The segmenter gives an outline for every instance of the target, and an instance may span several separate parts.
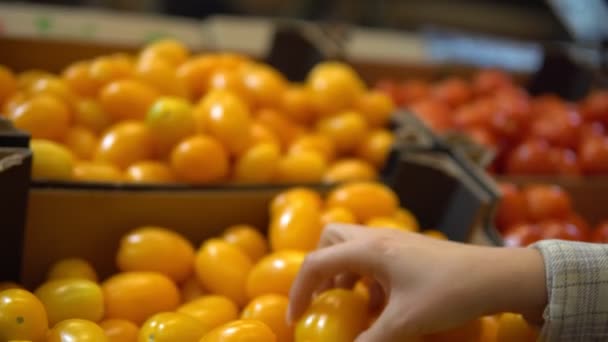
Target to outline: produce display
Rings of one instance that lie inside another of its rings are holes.
[[[530,185],[520,188],[510,183],[504,183],[499,185],[503,196],[498,209],[495,222],[498,229],[504,236],[504,242],[506,246],[525,246],[543,239],[555,239],[604,243],[608,243],[608,222],[603,222],[592,229],[587,221],[575,211],[571,198],[562,188],[556,185]]]
[[[198,184],[223,183],[306,183],[375,179],[393,142],[393,133],[386,127],[394,108],[392,100],[382,92],[368,89],[354,70],[345,63],[324,61],[312,69],[303,84],[290,83],[274,68],[241,55],[224,53],[193,54],[182,44],[173,40],[161,40],[147,46],[136,55],[118,53],[70,64],[58,75],[39,70],[30,70],[17,74],[0,65],[0,112],[17,127],[32,134],[33,178],[38,179],[115,182],[156,183],[179,182]]]
[[[553,95],[532,96],[514,82],[506,73],[496,70],[481,70],[469,80],[458,77],[452,77],[432,83],[424,80],[409,80],[399,83],[389,80],[380,81],[376,87],[392,97],[397,104],[410,110],[429,126],[437,132],[456,131],[463,132],[479,143],[495,150],[498,155],[490,170],[499,174],[551,175],[602,175],[608,173],[608,133],[606,129],[608,122],[608,90],[595,90],[580,102],[570,102]]]
[[[168,228],[149,226],[139,227],[128,233],[118,243],[116,257],[118,272],[106,279],[99,279],[92,265],[81,259],[66,259],[55,262],[50,268],[45,282],[31,293],[16,284],[5,283],[0,285],[0,340],[117,342],[173,342],[288,341],[352,342],[355,336],[372,323],[378,313],[368,310],[369,294],[365,280],[361,280],[351,289],[332,289],[320,294],[293,327],[285,321],[289,289],[308,251],[314,249],[324,224],[331,222],[366,223],[373,229],[373,222],[390,222],[393,228],[414,232],[420,231],[415,217],[405,208],[400,208],[397,197],[389,188],[377,183],[355,182],[337,187],[324,198],[314,191],[304,188],[294,188],[277,195],[270,204],[270,221],[267,238],[256,228],[246,225],[229,226],[223,234],[203,241],[198,248],[184,237]],[[475,320],[453,330],[415,339],[422,341],[534,341],[538,331],[527,323],[520,315],[505,313]],[[439,232],[422,231],[437,239]]]

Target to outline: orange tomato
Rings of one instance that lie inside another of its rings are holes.
[[[352,158],[354,159],[347,159],[339,160],[334,163],[328,168],[323,177],[323,181],[331,183],[359,181],[371,181],[376,179],[377,175],[376,171],[372,165],[362,160]]]
[[[300,204],[295,204],[287,206],[277,215],[272,217],[269,232],[269,238],[271,246],[274,251],[289,249],[308,251],[315,249],[319,240],[322,230],[320,215],[320,210],[313,206],[304,205],[302,201]]]
[[[247,293],[250,299],[267,294],[276,294],[288,296],[292,284],[305,258],[305,253],[300,251],[290,250],[284,250],[268,255],[260,260],[251,270],[247,278]]]
[[[62,73],[62,79],[74,92],[81,96],[90,97],[95,97],[99,88],[96,80],[92,78],[90,73],[91,63],[86,61],[71,63]]]
[[[171,153],[171,166],[177,177],[180,180],[192,183],[211,183],[219,181],[223,179],[228,175],[229,169],[229,157],[227,152],[224,148],[218,141],[211,137],[203,135],[198,135],[187,139],[178,144]]]
[[[342,289],[333,289],[323,293],[314,299],[310,306],[297,323],[295,329],[295,341],[340,342],[352,342],[365,328],[368,317],[367,313],[368,303],[363,297],[351,291]]]
[[[324,157],[327,162],[332,161],[335,157],[336,152],[334,142],[327,136],[320,134],[316,133],[312,133],[303,135],[298,138],[290,145],[289,150],[289,154],[296,154],[302,151],[313,151],[319,153]]]
[[[399,208],[394,214],[392,217],[397,221],[402,224],[408,227],[412,227],[412,230],[416,231],[420,230],[420,226],[414,214],[410,211],[404,208]]]
[[[258,261],[261,258],[268,253],[268,244],[263,234],[259,230],[252,226],[248,225],[235,225],[227,228],[221,237],[227,242],[243,250],[250,258],[254,262]]]
[[[241,249],[222,240],[218,239],[209,239],[204,243],[196,254],[195,267],[195,271],[199,280],[204,287],[214,293],[225,296],[231,299],[240,306],[246,304],[246,291],[245,287],[248,274],[252,267],[252,261]]]
[[[173,39],[162,39],[153,42],[146,46],[142,51],[140,55],[140,60],[153,59],[157,58],[162,59],[175,66],[178,66],[187,60],[190,54],[188,48],[182,43]]]
[[[298,187],[295,187],[280,193],[274,197],[270,205],[270,213],[272,218],[278,215],[285,209],[293,205],[301,205],[316,208],[314,209],[320,210],[323,202],[319,194],[315,191],[311,189]]]
[[[103,110],[97,101],[85,99],[86,100],[81,100],[76,103],[73,113],[73,124],[85,127],[97,134],[102,133],[110,124],[110,117]]]
[[[285,183],[317,183],[322,179],[327,167],[327,162],[320,153],[312,151],[300,151],[302,152],[287,155],[281,158],[278,162],[276,176],[277,181]]]
[[[270,143],[260,143],[249,148],[237,161],[234,168],[234,181],[241,183],[257,183],[259,184],[271,182],[274,178],[280,161],[280,146]]]
[[[107,319],[98,324],[103,330],[108,339],[108,342],[137,342],[137,336],[140,328],[130,321],[117,319]]]
[[[356,100],[361,96],[365,89],[364,83],[350,66],[339,62],[330,61],[317,64],[309,73],[307,77],[306,84],[311,94],[313,105],[316,111],[325,115],[332,115],[340,111],[351,107]]]
[[[281,112],[274,109],[265,108],[257,111],[255,117],[255,122],[264,126],[274,133],[280,140],[282,147],[286,148],[301,135],[302,129],[298,125],[291,121]]]
[[[184,281],[193,273],[194,257],[194,249],[189,241],[177,233],[165,228],[152,226],[144,226],[136,229],[125,236],[121,239],[116,258],[118,268],[122,271],[144,271],[157,272],[165,275],[178,283]]]
[[[36,69],[31,69],[22,72],[17,75],[16,80],[17,84],[17,88],[21,90],[27,89],[34,83],[40,79],[45,78],[51,78],[55,76],[47,71]]]
[[[388,228],[404,230],[411,231],[415,231],[413,227],[404,224],[392,217],[375,217],[365,222],[365,225],[372,228]]]
[[[348,208],[357,218],[359,222],[365,222],[374,217],[389,216],[393,215],[398,208],[399,202],[398,198],[392,190],[383,184],[368,182],[355,182],[340,186],[331,191],[327,198],[327,207],[331,208],[336,206]]]
[[[380,91],[370,91],[360,96],[357,100],[355,107],[365,118],[368,124],[372,127],[385,127],[389,122],[391,116],[395,109],[395,105],[389,96]]]
[[[225,324],[238,318],[238,307],[233,301],[226,297],[218,295],[206,295],[192,301],[183,305],[177,309],[177,312],[188,315],[198,320],[198,322],[205,331],[209,331],[221,325]]]
[[[361,141],[366,135],[368,128],[366,121],[360,113],[352,111],[346,111],[332,117],[326,118],[318,122],[317,127],[319,132],[329,137],[334,142],[336,149],[339,153],[348,153],[352,152],[357,148]]]
[[[69,342],[73,341],[84,342],[108,342],[108,338],[105,334],[103,329],[96,324],[90,321],[79,319],[70,319],[61,322],[51,329],[47,336],[46,342]]]
[[[245,87],[244,81],[239,68],[223,68],[217,67],[211,74],[205,86],[209,92],[218,90],[223,91],[228,91],[237,96],[245,103],[248,105],[251,101],[249,93]]]
[[[73,278],[78,279],[84,279],[97,283],[98,277],[96,272],[89,262],[85,260],[77,258],[69,258],[67,259],[63,259],[56,262],[49,268],[47,275],[47,280],[69,279]]]
[[[429,229],[424,231],[423,234],[429,237],[442,240],[448,240],[448,237],[443,233],[441,231]]]
[[[81,126],[71,126],[68,130],[63,140],[64,145],[72,151],[74,155],[78,158],[87,160],[92,158],[96,149],[97,145],[97,138],[93,132],[86,128]]]
[[[29,95],[38,95],[45,94],[53,96],[60,100],[69,107],[75,105],[76,96],[65,82],[61,79],[53,76],[53,77],[42,78],[36,81],[29,86],[28,91]]]
[[[33,158],[32,163],[32,178],[35,179],[60,180],[66,180],[71,179],[73,175],[74,159],[72,153],[61,145],[54,142],[42,139],[32,139],[30,143],[30,148],[32,151]]]
[[[0,64],[0,104],[3,104],[11,95],[17,91],[17,81],[14,74],[11,70],[4,66]]]
[[[268,128],[264,125],[257,122],[253,122],[250,127],[250,137],[251,139],[250,144],[255,145],[261,143],[271,143],[281,147],[281,142],[277,134],[275,134],[272,130]]]
[[[257,297],[250,301],[248,305],[244,309],[241,314],[241,319],[247,319],[260,321],[267,325],[273,332],[276,336],[278,341],[285,342],[289,342],[293,341],[293,327],[287,324],[286,319],[288,303],[289,303],[287,296],[270,294]]]
[[[81,181],[100,182],[120,182],[123,180],[123,176],[120,170],[115,166],[111,164],[102,162],[96,162],[82,161],[76,163],[73,170],[74,175],[74,179]]]
[[[138,80],[154,88],[164,95],[168,95],[177,96],[185,98],[189,97],[186,86],[182,81],[182,80],[177,77],[175,67],[164,60],[160,59],[147,59],[139,62],[135,70],[135,75]]]
[[[374,130],[369,133],[358,147],[356,153],[357,156],[369,162],[377,168],[383,167],[393,145],[394,139],[393,133],[387,130]]]
[[[141,324],[149,317],[159,312],[175,310],[179,304],[179,292],[175,284],[167,277],[159,273],[151,272],[125,272],[116,274],[105,281],[102,285],[103,294],[105,302],[106,319],[123,319],[128,320],[136,324]]]
[[[0,108],[0,115],[7,117],[18,107],[22,104],[29,99],[29,95],[22,91],[17,91],[4,100],[4,102]]]
[[[199,342],[257,342],[261,341],[268,342],[276,342],[277,338],[270,328],[265,324],[256,320],[238,320],[226,324],[216,328],[204,336]]]
[[[316,114],[314,110],[311,95],[308,89],[302,86],[291,86],[285,90],[282,96],[281,106],[280,107],[287,117],[296,122],[304,124],[311,124],[316,118]]]
[[[61,279],[57,280],[52,280],[44,283],[35,291],[35,295],[38,297],[45,307],[50,325],[54,325],[66,319],[83,319],[95,322],[99,321],[103,318],[104,312],[104,305],[101,287],[95,283],[89,280],[81,279]]]
[[[126,180],[137,183],[168,183],[175,182],[175,178],[171,169],[167,164],[155,161],[140,161],[142,162],[137,162],[128,167],[126,171]]]
[[[518,341],[526,342],[529,341],[536,341],[535,331],[531,328],[525,320],[522,315],[511,313],[502,313],[498,319],[497,342]]]
[[[180,290],[181,298],[181,303],[186,303],[201,297],[206,294],[205,290],[201,285],[195,275],[194,275],[182,283]]]
[[[241,99],[229,91],[221,90],[214,90],[206,94],[194,110],[194,117],[196,121],[199,132],[207,132],[219,140],[233,154],[238,155],[246,149],[249,143],[249,136],[251,121],[251,115],[247,106]]]
[[[103,110],[109,114],[115,120],[144,120],[150,107],[159,96],[158,91],[144,83],[136,80],[126,80],[113,81],[102,88],[99,95],[99,100]]]
[[[260,63],[250,63],[242,67],[240,72],[245,90],[252,107],[256,108],[265,107],[277,107],[287,86],[287,80],[275,69],[268,65]]]
[[[139,332],[138,337],[138,342],[147,342],[151,341],[160,342],[198,342],[208,330],[201,326],[198,320],[186,314],[175,312],[166,312],[157,314],[151,317],[144,323]]]
[[[321,215],[321,222],[324,227],[329,224],[332,223],[356,224],[357,222],[354,214],[347,209],[343,207],[332,207],[334,208],[329,208],[323,211]]]
[[[112,82],[127,79],[133,75],[133,61],[120,55],[115,55],[113,56],[105,56],[94,59],[91,63],[89,70],[89,78],[95,82],[98,92],[100,88]]]
[[[498,330],[498,326],[499,326],[497,317],[493,316],[485,316],[480,319],[481,327],[481,331],[480,342],[496,342]]]
[[[31,134],[32,138],[51,139],[60,139],[64,137],[67,132],[70,122],[70,115],[68,107],[60,100],[52,95],[44,94],[34,96],[18,105],[12,112],[8,113],[8,117],[13,123],[16,128],[22,129]]]
[[[124,121],[111,127],[101,138],[96,153],[95,157],[97,161],[110,163],[122,169],[126,168],[130,165],[136,162],[148,159],[153,155],[153,143],[151,134],[149,130],[143,123],[135,121]]]
[[[153,103],[148,112],[146,119],[146,125],[151,132],[156,154],[163,157],[168,155],[173,147],[182,140],[194,134],[196,129],[195,121],[192,112],[192,106],[186,101],[180,98],[174,97],[162,97]]]
[[[194,99],[198,99],[206,90],[210,78],[216,66],[217,59],[209,55],[200,55],[186,61],[177,68],[176,73],[177,77],[186,87],[190,96]]]
[[[43,341],[48,327],[48,321],[46,312],[42,303],[30,292],[20,289],[10,289],[0,292],[0,340],[4,341],[13,340],[20,340]]]

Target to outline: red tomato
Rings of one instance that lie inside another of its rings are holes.
[[[591,237],[590,241],[597,243],[608,243],[608,221],[604,221],[597,225],[593,231]]]
[[[403,104],[403,100],[401,99],[400,90],[397,84],[393,80],[387,79],[381,79],[376,84],[374,88],[380,91],[391,97],[395,103],[399,105]]]
[[[500,70],[492,69],[488,69],[479,71],[474,77],[473,82],[473,88],[476,94],[480,95],[484,95],[492,93],[499,89],[511,86],[513,82],[510,76],[506,73]]]
[[[608,136],[596,137],[592,136],[584,139],[579,148],[580,164],[583,171],[587,174],[603,174],[608,173]]]
[[[443,103],[431,100],[422,100],[424,101],[417,102],[408,107],[420,120],[421,120],[429,127],[438,132],[443,132],[451,128],[452,124],[451,120],[450,109]]]
[[[498,141],[496,137],[489,129],[478,127],[472,127],[464,130],[464,131],[470,139],[479,144],[488,147],[495,147],[498,145]]]
[[[572,241],[587,241],[589,238],[589,232],[580,227],[570,223],[561,221],[550,220],[542,222],[539,225],[543,239],[556,239]]]
[[[571,176],[580,175],[581,171],[579,163],[578,158],[575,152],[569,149],[553,148],[550,152],[550,156],[556,172],[562,175],[569,175]]]
[[[555,169],[550,153],[550,147],[545,141],[539,140],[530,140],[522,143],[513,150],[507,158],[506,165],[506,172],[513,174],[548,174],[553,173]]]
[[[571,108],[563,110],[555,111],[539,114],[530,127],[530,134],[534,137],[546,140],[552,145],[554,145],[571,148],[575,147],[578,142],[582,120],[580,114]]]
[[[460,128],[481,127],[488,128],[491,124],[491,118],[494,114],[496,110],[496,105],[492,99],[481,99],[460,107],[454,114],[453,122],[455,126]]]
[[[591,93],[582,103],[582,112],[585,118],[589,120],[599,120],[604,122],[608,122],[608,90],[602,90]]]
[[[543,185],[535,185],[525,188],[523,191],[526,201],[528,210],[528,217],[532,220],[536,222],[543,220],[558,219],[564,219],[570,216],[572,212],[572,207],[571,200],[568,194],[562,190],[559,186]]]
[[[606,135],[606,127],[604,123],[597,121],[593,121],[589,122],[586,122],[581,125],[579,137],[582,140],[592,136],[596,137],[600,137]]]
[[[503,183],[499,185],[502,196],[497,212],[495,221],[497,226],[500,231],[504,231],[508,228],[518,224],[524,224],[527,220],[527,204],[524,196],[515,185],[508,183]]]
[[[542,239],[540,228],[536,225],[532,224],[521,224],[510,228],[505,234],[503,238],[504,244],[507,247],[522,247],[527,246],[533,243]]]
[[[452,107],[456,107],[467,102],[472,98],[473,94],[472,88],[468,82],[460,78],[452,77],[438,83],[433,87],[432,94],[433,98],[446,104]]]
[[[518,87],[506,87],[499,90],[494,94],[493,99],[496,104],[498,109],[512,114],[524,121],[528,118],[531,112],[531,103],[529,95],[525,89]]]
[[[410,104],[417,101],[427,98],[431,92],[431,88],[428,82],[423,80],[418,80],[414,79],[405,81],[398,90],[399,94],[398,96],[401,100],[403,104]]]
[[[589,223],[582,217],[578,214],[574,213],[572,213],[569,217],[564,220],[564,222],[570,223],[576,226],[585,231],[587,231],[588,235],[591,235],[591,229]]]
[[[545,113],[551,112],[562,111],[566,109],[567,105],[562,99],[555,95],[549,94],[538,96],[531,101],[531,110],[534,115],[541,115]]]

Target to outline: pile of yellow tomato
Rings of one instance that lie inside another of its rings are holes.
[[[313,68],[303,84],[291,83],[272,67],[237,54],[219,53],[192,54],[185,46],[175,40],[161,40],[146,46],[136,55],[120,53],[72,63],[59,76],[36,69],[16,74],[0,65],[0,113],[13,122],[14,126],[31,133],[34,156],[33,176],[38,179],[154,183],[177,182],[204,184],[226,182],[251,183],[303,183],[374,179],[392,145],[394,135],[386,128],[394,106],[391,99],[379,91],[369,90],[351,66],[338,62],[324,62]]]
[[[140,227],[126,234],[119,243],[115,261],[119,272],[100,282],[95,270],[87,261],[78,258],[60,260],[51,266],[45,282],[31,293],[15,284],[3,284],[0,293],[0,341],[63,342],[292,342],[351,342],[372,323],[377,314],[368,310],[369,293],[366,284],[360,281],[353,289],[333,289],[320,294],[313,302],[300,320],[292,327],[285,322],[289,289],[307,253],[316,247],[323,225],[336,222],[366,224],[372,229],[376,226],[419,232],[418,222],[410,212],[400,207],[397,197],[390,189],[380,184],[368,182],[355,182],[334,188],[324,199],[316,192],[306,188],[293,188],[278,195],[271,203],[268,239],[256,228],[246,225],[229,226],[222,235],[206,240],[197,248],[184,237],[166,228],[150,226]],[[503,314],[495,317],[485,317],[448,332],[424,337],[419,341],[533,341],[535,332],[519,315]],[[437,231],[422,231],[435,238],[445,238]]]

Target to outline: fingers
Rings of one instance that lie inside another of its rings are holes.
[[[365,232],[366,228],[361,226],[356,225],[344,224],[337,224],[333,223],[329,224],[324,228],[318,244],[318,248],[322,248],[326,247],[340,243],[352,240],[357,236]]]
[[[352,241],[338,244],[328,248],[323,248],[309,254],[302,266],[292,286],[290,293],[290,302],[288,312],[288,320],[293,321],[297,319],[309,305],[311,300],[312,295],[327,279],[331,279],[337,275],[345,273],[374,276],[376,278],[384,278],[380,265],[378,265],[376,256],[372,254],[366,254],[362,244],[356,241]],[[350,281],[348,278],[344,281]]]
[[[370,311],[374,312],[382,308],[385,304],[386,297],[385,292],[381,285],[375,281],[371,281],[368,285],[368,289],[370,297],[369,304]]]
[[[407,310],[404,304],[397,298],[391,298],[387,306],[370,328],[359,335],[355,341],[356,342],[398,341],[403,341],[407,334],[408,328],[404,314]]]

